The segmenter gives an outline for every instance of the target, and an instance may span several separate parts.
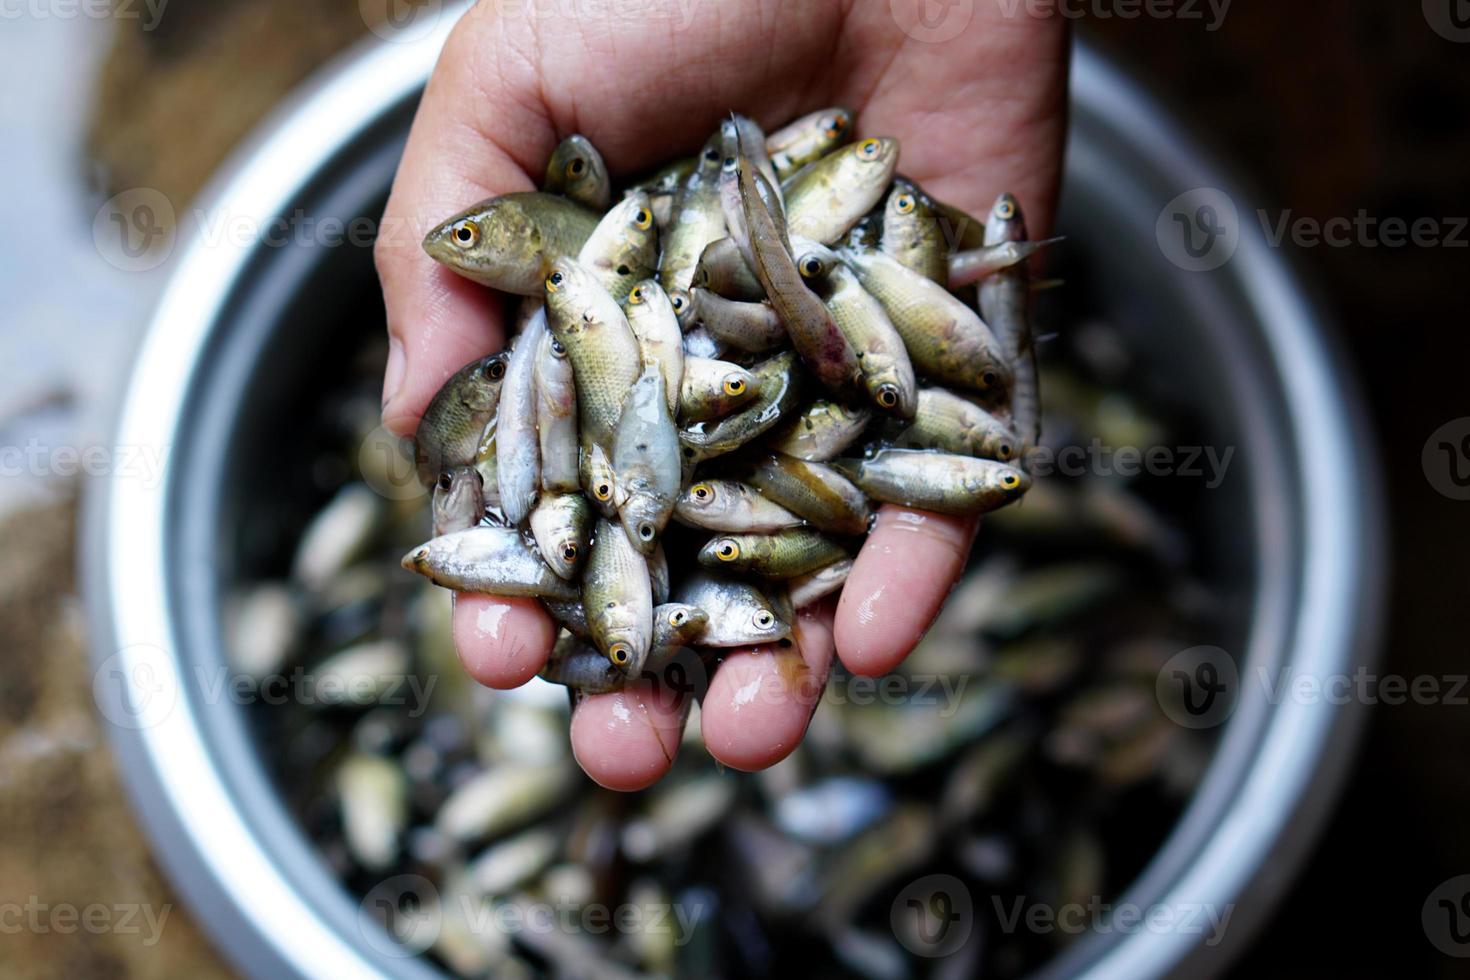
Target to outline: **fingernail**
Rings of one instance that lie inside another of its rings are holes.
[[[385,415],[388,406],[397,394],[402,385],[406,368],[405,356],[401,340],[396,336],[390,336],[390,344],[385,374],[382,403]]]

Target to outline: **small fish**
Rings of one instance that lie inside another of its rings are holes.
[[[681,478],[678,436],[665,397],[663,375],[657,362],[649,361],[628,395],[615,437],[612,459],[614,478],[614,503],[630,543],[644,556],[651,554],[672,513]]]
[[[584,606],[580,598],[572,600],[558,600],[542,599],[542,604],[555,622],[565,630],[579,639],[590,642],[591,634]],[[608,660],[599,653],[598,657],[606,664]]]
[[[425,486],[431,486],[445,469],[474,462],[483,432],[496,416],[510,353],[506,351],[476,359],[460,369],[439,388],[422,415],[415,434],[415,461],[419,477]]]
[[[697,607],[683,603],[665,602],[655,606],[653,613],[653,639],[645,668],[660,671],[678,651],[695,641],[707,628],[709,619],[705,611]]]
[[[800,396],[801,387],[796,354],[791,351],[784,351],[750,369],[758,387],[758,393],[754,400],[742,410],[715,421],[695,422],[680,428],[679,437],[686,462],[695,463],[736,449],[765,433],[793,408]]]
[[[499,508],[500,502],[498,475],[497,426],[496,420],[492,418],[483,431],[472,465],[481,479],[483,500],[485,505]]]
[[[656,172],[649,178],[629,189],[628,193],[642,191],[648,195],[657,226],[662,232],[670,223],[676,198],[685,181],[698,165],[699,157],[691,156],[675,161]]]
[[[884,412],[902,418],[911,418],[916,410],[917,386],[914,370],[903,340],[880,303],[864,289],[853,272],[829,250],[822,246],[792,239],[798,252],[797,267],[826,306],[833,319],[857,355],[863,385],[871,402]]]
[[[547,331],[543,333],[534,369],[534,384],[536,395],[536,426],[538,431],[540,463],[540,484],[542,489],[558,493],[570,492],[579,489],[579,438],[577,428],[577,407],[575,383],[572,367],[565,346]]]
[[[369,550],[385,519],[385,499],[361,482],[345,485],[310,522],[302,533],[292,561],[291,577],[311,592],[321,592],[355,561]]]
[[[793,609],[799,610],[817,602],[843,587],[853,567],[853,559],[844,558],[823,567],[794,578],[788,584],[789,601]]]
[[[832,533],[856,535],[866,533],[871,512],[862,492],[837,471],[826,464],[806,462],[780,453],[770,453],[753,463],[746,480],[768,497],[805,519],[818,529]]]
[[[616,516],[614,474],[611,461],[607,453],[600,445],[591,442],[583,436],[579,473],[583,490],[594,507],[602,516],[610,518]]]
[[[869,138],[837,150],[804,168],[783,185],[788,233],[829,245],[841,238],[882,199],[893,178],[899,158],[899,142],[892,138]]]
[[[802,575],[847,557],[847,552],[840,545],[816,531],[808,528],[796,528],[768,534],[729,534],[713,538],[698,553],[698,561],[707,568],[739,572],[749,572],[768,579],[787,579]]]
[[[1036,241],[1004,241],[950,254],[947,263],[947,282],[952,291],[981,281],[1002,271],[1021,265],[1044,249],[1063,240],[1060,236]]]
[[[434,827],[454,841],[469,842],[496,836],[512,828],[524,825],[554,808],[576,784],[570,764],[549,765],[541,764],[507,763],[485,769],[456,788],[434,816]]]
[[[1013,370],[1015,378],[1011,391],[1012,424],[1022,443],[1022,456],[1039,442],[1041,421],[1039,384],[1034,331],[1030,319],[1030,293],[1028,272],[1025,263],[1018,263],[981,281],[978,291],[980,306],[992,325]],[[985,244],[991,247],[1026,239],[1026,227],[1018,201],[1011,194],[1001,194],[993,205],[987,221]]]
[[[911,270],[941,285],[950,285],[950,267],[947,261],[948,245],[934,204],[915,183],[900,177],[895,179],[884,204],[879,245],[882,251],[891,256]]]
[[[700,421],[727,415],[751,401],[758,393],[756,378],[751,372],[731,362],[697,357],[685,357],[683,379],[679,398],[679,416],[682,421]]]
[[[716,133],[704,145],[697,168],[687,177],[673,206],[671,221],[660,261],[659,281],[678,312],[686,299],[700,255],[710,242],[726,236],[725,221],[719,195],[719,176],[722,159],[720,134]]]
[[[801,117],[769,135],[766,140],[765,147],[778,178],[784,181],[808,164],[835,150],[851,138],[854,130],[852,112],[841,106],[816,111]]]
[[[690,576],[682,585],[678,601],[699,608],[707,614],[708,623],[696,642],[703,646],[723,648],[775,642],[791,635],[791,624],[779,616],[774,605],[755,587],[735,579],[699,572]]]
[[[634,285],[627,295],[624,305],[625,315],[638,343],[642,359],[645,363],[651,360],[659,364],[663,377],[667,402],[671,415],[677,415],[678,401],[684,373],[684,346],[678,320],[667,295],[654,279],[646,279]]]
[[[854,408],[839,402],[828,400],[817,400],[793,416],[772,434],[767,444],[772,449],[809,462],[825,462],[837,457],[861,436],[874,414],[866,406]]]
[[[560,195],[524,191],[489,199],[441,223],[426,235],[422,246],[432,258],[468,279],[503,291],[528,296],[539,295],[552,262],[558,257],[576,255],[597,226],[599,214]]]
[[[484,515],[484,505],[481,476],[472,465],[464,465],[442,472],[435,486],[432,499],[433,531],[435,537],[476,526]]]
[[[597,522],[591,553],[582,583],[582,597],[593,642],[612,664],[632,677],[640,672],[651,645],[653,597],[647,559],[635,549],[622,529],[603,518]]]
[[[898,448],[930,449],[997,460],[1005,462],[1015,458],[1021,444],[1009,426],[972,401],[940,388],[926,388],[919,391],[917,412],[910,424],[894,423],[895,432],[885,435],[886,443]]]
[[[501,507],[511,524],[520,524],[528,514],[540,482],[540,437],[537,430],[537,399],[535,372],[543,338],[547,335],[545,308],[528,300],[523,306],[524,322],[509,359],[497,416],[497,474]]]
[[[995,461],[917,450],[885,449],[864,460],[836,460],[832,464],[845,473],[867,494],[880,501],[946,514],[965,516],[985,513],[1018,499],[1031,485],[1031,478],[1015,467]]]
[[[728,236],[709,243],[701,253],[691,285],[702,287],[728,299],[750,302],[760,301],[765,298],[765,291],[751,264],[747,262],[737,244]]]
[[[530,528],[537,547],[544,560],[558,576],[569,581],[575,579],[588,553],[594,518],[592,507],[583,494],[574,491],[563,493],[542,492],[530,514]]]
[[[659,259],[658,233],[646,193],[633,192],[607,212],[578,254],[577,260],[596,275],[610,294],[617,298],[625,297],[636,283],[655,274]]]
[[[563,600],[578,596],[577,586],[560,578],[515,528],[479,526],[437,537],[411,551],[402,560],[403,567],[424,576],[437,585],[458,591],[507,596],[538,596]]]
[[[611,199],[611,180],[601,155],[587,138],[578,134],[571,134],[557,146],[549,160],[542,188],[549,193],[562,195],[588,208],[600,213],[607,210]]]
[[[648,557],[648,564],[654,604],[659,605],[668,601],[670,592],[670,578],[666,556],[660,541]]]
[[[712,290],[696,285],[690,291],[694,321],[705,328],[718,341],[741,352],[752,353],[764,353],[782,346],[787,340],[786,329],[771,304],[764,301],[752,302],[726,299]]]
[[[839,393],[854,389],[861,374],[856,354],[821,301],[805,284],[774,217],[756,191],[752,167],[743,161],[740,165],[741,194],[756,260],[755,272],[804,363],[822,385]]]
[[[380,872],[389,867],[399,856],[400,841],[409,816],[407,781],[402,768],[391,759],[363,752],[353,752],[337,770],[336,789],[341,802],[343,839],[357,862],[369,871]]]
[[[628,675],[612,663],[594,647],[587,644],[570,633],[564,633],[558,640],[538,676],[547,681],[587,694],[600,694],[620,690],[627,683]]]
[[[944,287],[909,270],[892,257],[876,250],[844,249],[838,254],[854,270],[862,284],[882,305],[903,340],[915,370],[937,381],[983,391],[1009,388],[1013,375],[1000,343],[983,320]]]
[[[626,395],[641,372],[642,361],[637,341],[619,304],[584,265],[564,256],[554,262],[545,282],[547,308],[551,332],[566,349],[573,368],[579,415],[579,431],[583,438],[609,449]]]
[[[748,485],[729,479],[703,479],[691,486],[681,494],[675,506],[674,516],[685,525],[716,531],[767,533],[800,526],[802,519]]]
[[[778,182],[764,149],[764,136],[753,122],[737,115],[723,123],[721,129],[723,158],[719,179],[720,199],[729,238],[734,241],[746,263],[753,267],[755,262],[740,196],[738,166],[742,148],[749,152],[751,165],[756,169],[755,183],[760,194],[774,214],[783,214],[783,200]]]

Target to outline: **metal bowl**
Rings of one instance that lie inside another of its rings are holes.
[[[242,459],[260,459],[281,436],[292,404],[311,395],[311,372],[331,356],[333,333],[314,325],[378,315],[370,252],[365,246],[313,247],[193,241],[180,257],[136,364],[118,418],[117,445],[166,447],[168,464],[157,486],[119,475],[96,487],[87,503],[83,558],[97,672],[94,687],[133,799],[161,861],[221,948],[248,976],[438,976],[429,963],[391,956],[392,943],[369,941],[356,901],[318,860],[267,776],[240,709],[228,701],[205,704],[199,673],[223,669],[221,598],[240,570]],[[1373,658],[1381,594],[1382,520],[1365,431],[1345,376],[1302,280],[1252,225],[1241,228],[1235,257],[1214,272],[1189,272],[1168,261],[1155,232],[1161,204],[1195,188],[1220,188],[1234,201],[1248,200],[1142,91],[1084,44],[1074,60],[1071,138],[1061,227],[1096,270],[1097,289],[1137,327],[1128,340],[1166,384],[1204,416],[1222,445],[1236,446],[1244,477],[1210,503],[1210,524],[1247,595],[1239,624],[1242,677],[1350,675]],[[1358,708],[1270,697],[1271,685],[1246,682],[1197,794],[1168,840],[1119,902],[1229,908],[1229,926],[1216,946],[1185,929],[1090,934],[1047,965],[1046,976],[1131,977],[1218,971],[1242,949],[1307,850],[1331,802],[1357,727]],[[206,194],[206,209],[265,223],[298,212],[343,220],[379,215],[416,103],[449,26],[417,42],[366,46],[330,69],[279,112]]]

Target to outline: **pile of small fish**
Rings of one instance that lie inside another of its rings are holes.
[[[421,495],[374,492],[397,486],[401,458],[359,448],[378,425],[385,332],[346,309],[327,349],[345,350],[372,338],[359,357],[336,357],[299,404],[284,405],[271,437],[242,448],[236,530],[238,587],[229,605],[229,666],[270,694],[247,707],[260,758],[323,863],[409,953],[420,951],[448,975],[490,978],[744,976],[798,971],[821,977],[1019,977],[1036,971],[1077,935],[1027,926],[1030,907],[1115,901],[1154,855],[1198,785],[1218,730],[1188,730],[1167,719],[1154,696],[1155,677],[1177,651],[1199,644],[1238,645],[1252,580],[1231,578],[1201,505],[1219,495],[1188,479],[1098,471],[1040,478],[1024,504],[984,520],[970,568],[937,623],[895,675],[875,683],[836,671],[803,741],[781,765],[754,775],[720,769],[702,747],[697,701],[669,777],[639,796],[607,791],[580,776],[567,741],[569,707],[563,689],[537,680],[512,691],[490,691],[471,682],[454,656],[448,593],[399,569],[399,556],[425,533]],[[1040,298],[1039,322],[1067,324],[1044,359],[1047,447],[1191,444],[1211,439],[1176,404],[1150,395],[1150,373],[1087,291],[1093,277],[1070,256],[1060,256],[1067,279],[1082,285]],[[930,874],[954,875],[968,891],[975,926],[953,955],[934,960],[913,916],[902,915],[908,884]],[[542,905],[555,911],[551,930],[501,928],[514,910]],[[432,930],[401,910],[438,908]],[[632,908],[636,921],[611,920],[607,911]]]
[[[1028,240],[1017,200],[1003,193],[983,222],[933,199],[897,172],[899,144],[889,137],[856,140],[851,112],[832,108],[807,115],[768,136],[750,119],[733,114],[693,156],[628,189],[616,205],[603,158],[585,138],[573,135],[555,149],[542,190],[495,197],[443,222],[423,242],[436,261],[477,282],[522,297],[513,348],[472,361],[446,381],[421,418],[414,445],[419,476],[434,487],[434,538],[408,553],[402,564],[451,590],[538,598],[564,630],[543,676],[587,693],[612,690],[688,647],[713,651],[789,637],[794,611],[842,588],[876,500],[959,516],[987,512],[1016,500],[1031,487],[1023,456],[1039,437],[1039,402],[1026,259],[1048,243]],[[663,547],[672,520],[702,533],[670,541],[674,572]]]

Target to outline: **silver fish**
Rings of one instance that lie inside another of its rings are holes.
[[[779,615],[774,604],[755,587],[741,581],[698,571],[689,577],[681,586],[678,601],[704,610],[708,617],[708,623],[696,642],[711,647],[734,647],[775,642],[791,636],[791,624]]]
[[[663,375],[657,362],[649,361],[628,396],[615,438],[612,459],[615,483],[614,502],[630,542],[644,556],[651,553],[672,512],[680,481],[679,443],[673,420],[668,411]]]
[[[535,367],[548,324],[545,309],[538,302],[531,306],[528,300],[523,328],[512,350],[503,385],[497,418],[497,469],[501,506],[507,519],[514,524],[520,524],[529,512],[540,483],[540,445],[536,422],[537,397],[535,383]]]
[[[579,595],[576,586],[561,579],[516,529],[481,526],[435,538],[409,552],[401,561],[405,568],[423,575],[438,585],[455,590],[506,596],[539,596],[567,600]]]

